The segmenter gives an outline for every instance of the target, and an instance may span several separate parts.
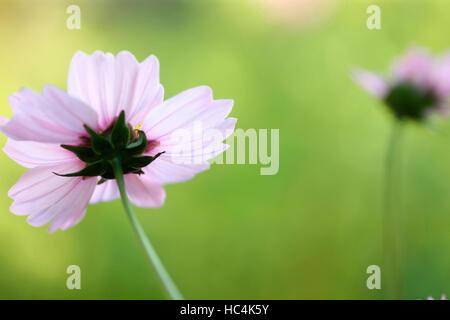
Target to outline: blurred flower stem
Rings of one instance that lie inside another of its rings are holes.
[[[402,239],[402,227],[403,223],[399,208],[395,205],[399,203],[398,189],[396,193],[395,183],[398,177],[398,173],[396,169],[399,162],[399,151],[402,131],[404,124],[402,119],[395,119],[389,141],[386,157],[384,201],[383,232],[383,269],[382,273],[383,277],[382,286],[384,289],[386,299],[401,299],[402,289],[402,266],[401,261]]]
[[[166,270],[151,243],[145,233],[142,227],[137,219],[127,195],[120,161],[117,158],[112,161],[114,173],[120,193],[122,202],[125,210],[136,233],[147,256],[155,270],[166,293],[171,300],[183,300],[183,297],[177,288],[175,284]]]

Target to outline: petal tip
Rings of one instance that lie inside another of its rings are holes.
[[[350,75],[354,82],[361,86],[365,91],[374,96],[378,98],[383,98],[387,94],[388,90],[388,85],[382,77],[377,74],[370,72],[360,68],[353,68],[350,73]]]

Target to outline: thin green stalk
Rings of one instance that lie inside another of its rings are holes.
[[[114,169],[114,173],[120,193],[122,202],[125,210],[128,216],[136,234],[139,239],[144,250],[147,256],[155,270],[164,289],[169,298],[173,300],[183,300],[183,297],[177,288],[175,284],[166,270],[151,243],[147,237],[134,212],[127,196],[121,165],[119,159],[114,159],[112,163]]]
[[[395,205],[399,203],[398,197],[395,193],[395,167],[398,161],[398,157],[401,134],[404,121],[396,119],[393,126],[386,155],[386,174],[385,179],[384,202],[383,231],[383,265],[382,272],[383,278],[382,285],[385,290],[387,299],[400,299],[402,291],[402,265],[401,261],[402,245],[402,223],[400,211]]]

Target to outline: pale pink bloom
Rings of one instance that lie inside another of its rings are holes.
[[[429,105],[423,106],[425,115],[431,112],[438,112],[443,114],[447,114],[450,108],[448,99],[450,95],[450,78],[449,74],[450,68],[450,55],[440,59],[433,58],[429,53],[422,49],[415,48],[409,50],[406,54],[395,61],[390,70],[388,77],[383,77],[378,74],[357,68],[353,70],[352,77],[358,84],[370,94],[375,97],[386,101],[392,91],[400,85],[405,84],[410,85],[423,95]]]
[[[53,220],[48,232],[60,229],[64,230],[79,222],[84,216],[87,204],[114,200],[120,196],[115,180],[110,180],[98,185],[99,177],[61,177],[53,173],[72,173],[84,168],[85,164],[74,153],[62,148],[61,144],[78,145],[83,144],[79,137],[86,136],[85,125],[100,133],[113,123],[121,111],[125,111],[126,122],[133,128],[139,127],[152,142],[152,146],[143,155],[153,155],[162,151],[166,152],[143,169],[143,174],[125,174],[124,179],[130,200],[136,205],[142,207],[157,207],[163,205],[166,195],[162,185],[188,180],[198,173],[209,168],[208,160],[227,148],[221,141],[215,141],[215,152],[204,154],[203,144],[196,144],[190,155],[183,154],[183,157],[193,157],[196,161],[176,161],[178,146],[171,138],[171,134],[178,129],[190,128],[194,121],[200,121],[204,128],[219,129],[225,139],[233,130],[237,119],[227,117],[233,106],[233,100],[214,100],[211,89],[205,86],[189,89],[163,102],[163,88],[159,80],[159,61],[152,54],[140,64],[130,52],[122,51],[117,56],[97,51],[90,55],[77,51],[70,64],[67,87],[67,93],[53,86],[44,86],[42,96],[29,89],[23,89],[8,98],[14,114],[11,119],[1,118],[0,130],[9,137],[3,150],[12,160],[29,169],[10,190],[8,194],[14,201],[10,209],[15,215],[28,215],[27,222],[34,226],[42,226]]]

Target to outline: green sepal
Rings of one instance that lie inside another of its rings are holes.
[[[132,168],[139,169],[145,167],[155,160],[156,159],[162,154],[165,152],[161,152],[153,156],[146,156],[132,157],[127,164],[129,166]]]
[[[113,128],[111,135],[111,140],[114,146],[118,147],[122,147],[127,145],[129,143],[130,137],[130,129],[127,125],[125,121],[125,115],[124,111],[122,111],[119,116]]]
[[[59,176],[70,177],[93,177],[97,176],[102,178],[98,183],[100,184],[109,179],[115,179],[112,160],[118,159],[122,167],[123,174],[144,174],[141,168],[146,167],[165,152],[161,152],[153,156],[143,156],[149,145],[145,132],[133,128],[125,122],[125,113],[122,111],[113,125],[98,133],[93,130],[87,125],[84,126],[89,136],[83,136],[79,138],[83,145],[69,145],[63,144],[61,147],[73,153],[82,161],[86,164],[85,168],[77,172],[65,174],[53,173]]]
[[[101,161],[98,161],[88,165],[80,171],[67,174],[61,174],[53,172],[55,174],[59,176],[66,177],[75,177],[79,176],[86,177],[90,177],[101,176],[106,172],[107,168],[107,163],[103,160],[99,160]]]
[[[139,155],[143,153],[147,147],[147,141],[146,134],[142,131],[138,131],[139,135],[139,139],[134,142],[133,142],[127,146],[126,145],[127,153],[127,154],[132,155]]]
[[[100,155],[105,155],[112,154],[114,151],[114,147],[112,143],[104,136],[98,134],[93,130],[86,125],[84,127],[91,137],[90,142],[91,140],[91,145],[94,152]]]
[[[89,163],[95,162],[101,159],[100,158],[94,151],[93,151],[91,147],[84,146],[80,146],[64,145],[64,144],[60,146],[65,149],[74,153],[81,161]]]
[[[110,179],[115,179],[113,168],[111,161],[108,161],[106,165],[106,169],[102,176],[102,178],[107,180]]]

